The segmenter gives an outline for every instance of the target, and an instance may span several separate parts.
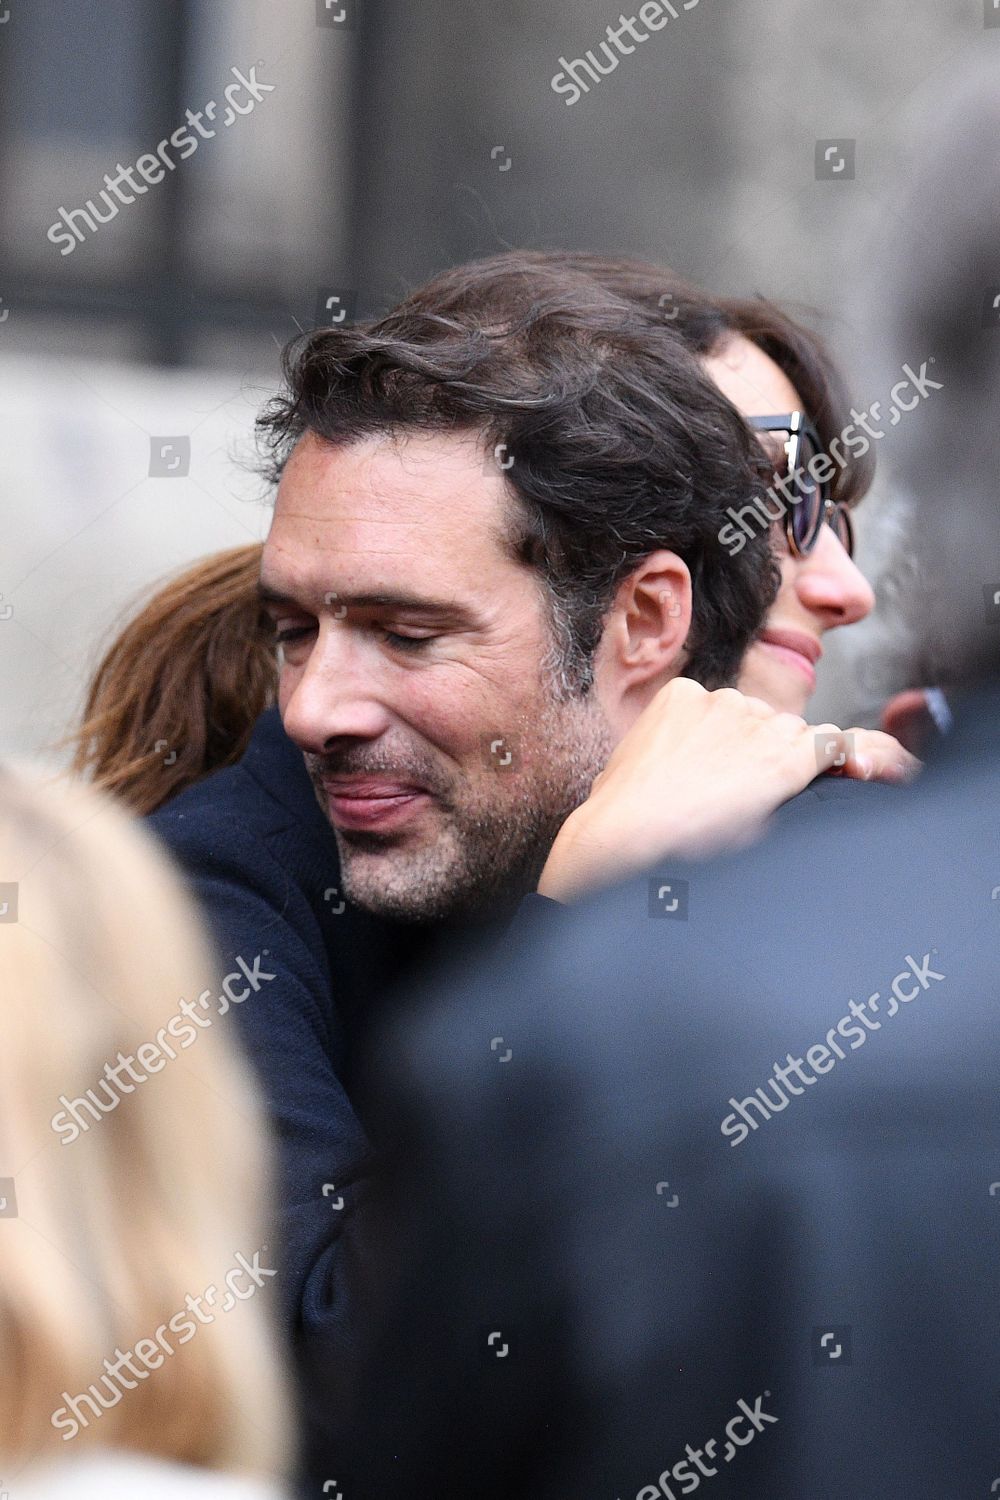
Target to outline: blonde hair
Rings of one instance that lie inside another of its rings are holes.
[[[0,1217],[0,1451],[5,1466],[100,1444],[218,1470],[280,1475],[286,1463],[286,1395],[263,1293],[223,1311],[221,1301],[182,1348],[165,1334],[171,1318],[223,1277],[239,1252],[273,1268],[276,1244],[263,1225],[262,1208],[269,1200],[263,1125],[254,1090],[221,1014],[197,1031],[196,1043],[123,1093],[119,1103],[69,1142],[54,1132],[60,1095],[72,1100],[99,1081],[104,1066],[152,1041],[184,999],[217,992],[217,968],[198,919],[166,857],[147,834],[107,797],[78,783],[43,783],[23,771],[0,767],[0,1179],[0,1197],[15,1195],[17,1217]],[[161,1334],[172,1354],[81,1428],[72,1447],[52,1419],[65,1402],[101,1379],[107,1360]]]

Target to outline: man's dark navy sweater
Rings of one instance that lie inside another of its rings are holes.
[[[377,919],[342,900],[337,840],[317,800],[300,751],[284,734],[277,708],[262,714],[242,760],[186,790],[152,815],[150,824],[184,869],[214,933],[224,972],[261,956],[260,973],[273,975],[234,1009],[264,1090],[279,1144],[280,1284],[293,1333],[329,1337],[335,1347],[350,1347],[358,1328],[351,1309],[352,1268],[363,1244],[365,1189],[374,1154],[354,1102],[354,1069],[383,997],[402,988],[429,963],[447,963],[471,936],[467,929],[453,923],[413,926]],[[518,908],[509,929],[527,932],[559,906],[533,893]]]

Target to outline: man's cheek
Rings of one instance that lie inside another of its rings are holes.
[[[452,673],[435,681],[425,681],[408,693],[404,714],[411,727],[432,745],[470,771],[489,765],[489,742],[511,727],[513,716],[499,695],[480,679],[470,679],[468,675]]]

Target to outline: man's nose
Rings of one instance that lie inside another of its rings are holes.
[[[390,712],[382,700],[375,653],[353,638],[351,630],[334,621],[321,621],[315,646],[298,674],[286,666],[279,695],[285,732],[304,751],[318,756],[328,751],[333,741],[344,738],[375,739],[385,732],[391,722]],[[286,696],[285,683],[291,684]]]
[[[823,525],[814,549],[802,562],[796,575],[796,588],[800,601],[807,610],[825,617],[828,626],[853,624],[868,615],[874,606],[875,597],[871,587],[830,526]]]

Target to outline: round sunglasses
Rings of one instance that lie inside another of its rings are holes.
[[[790,549],[796,557],[805,557],[814,549],[824,523],[829,524],[848,555],[854,557],[854,534],[848,505],[832,500],[830,480],[818,481],[808,469],[812,460],[823,453],[817,431],[800,410],[783,414],[750,416],[746,419],[751,429],[785,434],[784,451],[787,463],[785,475],[776,470],[776,477],[788,480],[784,491],[792,497],[784,515],[784,528]]]

